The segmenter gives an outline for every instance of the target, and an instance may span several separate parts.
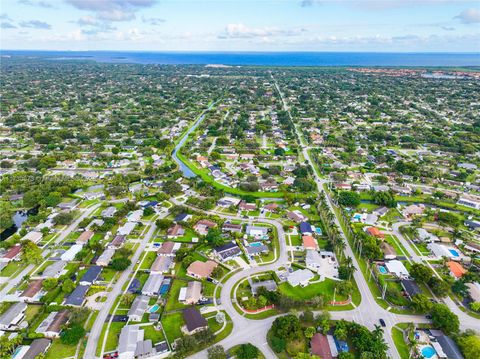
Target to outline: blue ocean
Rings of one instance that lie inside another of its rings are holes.
[[[105,63],[161,64],[197,64],[201,65],[208,64],[270,66],[411,66],[446,66],[450,67],[457,66],[480,66],[480,53],[379,53],[357,52],[139,52],[117,51],[36,51],[2,50],[0,54],[4,56],[20,56],[48,58],[52,60],[88,60]]]

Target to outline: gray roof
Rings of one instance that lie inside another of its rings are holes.
[[[251,289],[253,294],[256,294],[259,288],[262,287],[269,291],[274,291],[277,289],[277,285],[275,281],[273,280],[266,280],[264,281],[253,283],[250,284]]]
[[[0,317],[0,325],[9,326],[16,317],[27,308],[27,304],[26,304],[22,302],[17,302],[9,307]]]
[[[89,268],[88,268],[87,272],[84,274],[80,280],[80,282],[84,282],[93,283],[97,280],[103,268],[100,266],[93,266]]]
[[[31,344],[28,350],[22,358],[23,359],[35,359],[38,355],[42,354],[47,350],[50,345],[51,341],[47,339],[43,338],[39,339],[35,339]]]
[[[149,297],[142,295],[140,295],[135,298],[129,311],[128,312],[128,316],[135,316],[142,317],[146,311],[148,306],[149,301]]]
[[[78,285],[74,290],[68,297],[64,304],[68,305],[77,306],[81,306],[85,300],[85,296],[87,292],[90,287],[89,285]]]
[[[63,270],[67,263],[66,261],[56,261],[49,266],[43,271],[42,276],[43,277],[48,278],[57,276]]]
[[[464,358],[455,342],[449,337],[445,335],[443,335],[436,337],[436,338],[442,349],[449,359],[464,359]]]
[[[139,325],[127,325],[122,328],[119,338],[119,343],[118,350],[119,354],[131,352],[131,353],[135,353],[137,346],[138,341],[143,341],[144,335],[144,331],[140,329]]]
[[[135,352],[135,356],[138,357],[147,356],[156,350],[153,347],[152,342],[149,338],[148,340],[141,341],[137,343],[137,346]]]
[[[259,246],[247,246],[246,249],[248,254],[256,254],[261,253],[267,251],[268,251],[268,246],[263,244]]]
[[[300,269],[290,273],[289,272],[287,279],[289,283],[293,286],[299,285],[301,283],[310,280],[314,277],[313,273],[310,270],[306,269]]]
[[[159,290],[163,281],[164,277],[162,274],[150,274],[150,275],[147,280],[142,289],[142,293],[159,293]]]

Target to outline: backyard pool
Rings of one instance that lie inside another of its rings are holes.
[[[421,350],[421,353],[423,357],[429,359],[435,356],[436,354],[436,352],[432,346],[426,345],[428,346],[424,346]]]
[[[249,246],[256,247],[262,246],[262,242],[253,242],[249,244],[251,245]]]
[[[157,304],[153,305],[149,310],[149,313],[154,313],[159,309],[159,305]]]
[[[388,273],[387,269],[383,266],[379,265],[380,266],[377,266],[380,273],[382,274],[386,274]]]
[[[451,249],[448,249],[451,254],[455,257],[459,257],[459,253],[454,249],[450,248]]]

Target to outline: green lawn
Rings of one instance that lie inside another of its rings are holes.
[[[184,324],[183,316],[181,312],[177,312],[175,313],[167,314],[162,317],[161,321],[169,342],[172,343],[176,339],[182,336],[181,328]]]
[[[61,343],[60,339],[56,339],[52,342],[51,346],[45,356],[45,359],[62,359],[70,357],[75,355],[76,350],[76,346],[74,345],[66,345]]]
[[[165,338],[164,338],[162,330],[156,330],[154,325],[153,324],[148,326],[143,326],[142,328],[144,331],[144,336],[145,340],[150,339],[151,339],[153,344],[156,344],[160,342],[164,341]]]
[[[293,287],[286,282],[280,284],[279,289],[280,292],[291,297],[295,299],[310,299],[318,295],[324,295],[327,300],[333,300],[333,297],[335,281],[327,278],[321,282],[317,283],[311,284],[305,287],[297,286],[298,287]],[[347,298],[342,298],[341,296],[337,295],[335,300],[344,300]]]
[[[118,340],[120,333],[122,329],[125,325],[125,323],[121,322],[112,322],[109,329],[105,346],[105,350],[106,352],[114,350],[118,347]],[[102,342],[98,343],[101,345]]]
[[[27,265],[26,263],[19,261],[11,261],[0,273],[2,277],[9,277],[18,272],[24,269]]]
[[[408,359],[409,357],[409,350],[408,346],[405,342],[403,336],[403,332],[399,329],[393,326],[392,331],[392,337],[396,347],[400,355],[401,359]]]
[[[186,306],[178,301],[178,297],[181,289],[182,287],[186,287],[188,283],[185,281],[177,279],[174,279],[172,284],[168,295],[168,299],[166,304],[165,309],[168,312],[173,310],[185,308]]]

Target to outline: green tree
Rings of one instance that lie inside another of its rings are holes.
[[[36,244],[29,240],[22,242],[21,259],[26,262],[30,264],[38,264],[42,262],[43,260],[42,252],[41,250]]]
[[[304,334],[306,338],[311,339],[316,332],[316,331],[314,327],[308,327],[304,330]]]
[[[428,282],[431,277],[432,277],[433,273],[432,269],[425,265],[420,263],[413,263],[409,271],[410,275],[419,282],[426,283]]]
[[[360,203],[360,196],[358,193],[351,191],[341,191],[339,194],[338,201],[342,206],[349,207],[355,207],[359,205]]]
[[[69,328],[68,328],[61,333],[60,338],[62,343],[68,345],[75,345],[83,338],[85,334],[85,329],[80,325],[76,324]]]
[[[208,359],[226,359],[226,354],[223,346],[219,345],[212,346],[214,347],[209,348],[207,353],[208,355]]]
[[[426,295],[419,293],[421,294],[418,294],[414,295],[411,301],[411,305],[412,307],[416,312],[425,313],[429,312],[432,308],[433,304],[430,300]]]
[[[113,259],[110,265],[111,267],[112,268],[117,271],[122,271],[126,269],[130,266],[131,262],[132,261],[128,258],[124,257],[119,257]]]
[[[70,279],[68,278],[64,280],[62,284],[62,292],[66,293],[67,294],[71,293],[74,290],[75,286],[74,282]]]
[[[452,312],[450,310],[445,304],[434,304],[431,311],[432,320],[434,327],[438,328],[444,331],[447,335],[454,334],[458,333],[459,329],[459,320],[457,316]]]
[[[58,284],[58,279],[56,278],[47,278],[43,280],[42,285],[43,289],[44,289],[47,291],[49,291],[55,288]]]
[[[258,356],[259,352],[257,348],[253,345],[249,343],[245,343],[247,344],[241,344],[237,349],[235,352],[236,356],[236,358],[241,359],[256,359]]]
[[[473,332],[467,331],[467,332],[458,337],[458,343],[461,349],[465,359],[477,359],[480,352],[480,336]]]

